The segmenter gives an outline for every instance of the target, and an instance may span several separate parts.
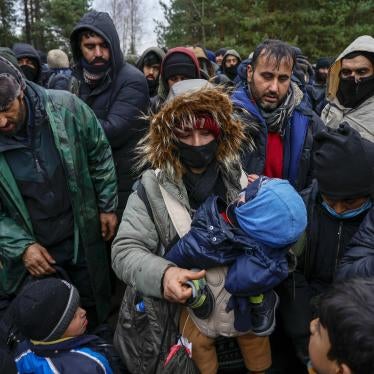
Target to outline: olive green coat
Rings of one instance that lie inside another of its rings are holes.
[[[51,127],[55,144],[61,158],[67,181],[74,217],[74,254],[76,259],[79,251],[84,249],[96,302],[99,319],[105,318],[109,309],[110,288],[107,255],[105,245],[102,239],[99,212],[114,212],[117,205],[117,181],[110,146],[98,121],[90,108],[74,95],[63,91],[46,90],[34,84],[27,83],[26,95],[34,109],[45,115],[36,117],[46,119]],[[3,154],[0,155],[0,294],[4,295],[15,293],[26,275],[26,270],[22,261],[22,255],[27,247],[36,242],[29,214],[11,171]]]

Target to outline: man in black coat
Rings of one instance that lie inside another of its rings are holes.
[[[358,238],[366,238],[368,227],[367,217],[371,214],[373,204],[374,170],[373,166],[374,152],[374,144],[360,136],[358,132],[350,127],[347,123],[342,123],[338,129],[328,128],[315,136],[313,161],[315,179],[310,187],[302,192],[308,210],[308,224],[305,237],[294,247],[303,251],[298,260],[298,265],[297,269],[285,284],[281,296],[280,310],[284,327],[287,333],[291,337],[299,356],[305,364],[308,360],[309,323],[315,314],[319,297],[327,290],[336,277],[336,272],[340,261],[345,254],[348,246],[354,236]]]
[[[29,80],[40,85],[41,81],[42,65],[40,57],[38,53],[35,48],[31,45],[26,43],[17,43],[13,45],[13,51],[17,59],[19,66],[27,80]]]
[[[142,114],[147,112],[149,104],[149,98],[147,82],[143,74],[133,66],[125,62],[120,47],[119,37],[112,20],[108,13],[92,11],[85,14],[72,31],[70,39],[71,47],[75,64],[70,85],[70,90],[77,95],[90,106],[98,118],[111,145],[116,168],[119,186],[119,203],[117,213],[120,219],[136,176],[133,171],[134,161],[134,149],[140,138],[144,135],[146,128],[146,122],[141,118]]]

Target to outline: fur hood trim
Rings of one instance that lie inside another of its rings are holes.
[[[160,112],[154,114],[149,117],[150,125],[149,131],[145,138],[139,143],[138,152],[140,158],[139,167],[142,168],[147,166],[155,169],[159,169],[163,170],[168,178],[173,181],[179,181],[183,174],[184,168],[179,159],[176,145],[179,140],[175,134],[174,130],[177,126],[184,128],[191,128],[199,114],[211,115],[220,127],[221,131],[221,136],[217,139],[218,147],[216,158],[218,162],[223,170],[229,171],[233,164],[237,164],[240,159],[240,150],[244,141],[248,142],[248,146],[253,148],[253,140],[245,136],[244,131],[244,126],[237,117],[233,116],[233,105],[228,95],[219,87],[207,87],[198,91],[190,92],[186,92],[165,103]]]

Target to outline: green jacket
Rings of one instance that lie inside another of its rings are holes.
[[[45,118],[50,124],[56,146],[61,158],[67,181],[74,215],[74,254],[76,259],[79,250],[84,249],[96,302],[99,319],[105,318],[109,309],[110,286],[107,256],[105,244],[102,238],[98,212],[114,212],[117,206],[117,186],[115,170],[110,147],[99,122],[90,108],[75,96],[67,92],[47,90],[28,82],[26,94],[32,105],[45,113]],[[28,212],[15,180],[3,154],[0,155],[0,294],[11,294],[16,292],[27,273],[22,261],[22,256],[26,248],[37,241],[34,236],[32,225]]]

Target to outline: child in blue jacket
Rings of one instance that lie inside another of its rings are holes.
[[[287,255],[292,244],[296,242],[306,228],[307,216],[303,200],[287,180],[273,179],[261,176],[240,193],[237,200],[227,206],[217,196],[212,196],[203,203],[194,215],[190,231],[172,247],[165,257],[180,267],[189,268],[209,269],[219,266],[228,266],[224,287],[232,295],[227,310],[234,309],[235,319],[234,325],[236,330],[243,332],[251,330],[255,334],[261,336],[270,335],[275,326],[275,309],[278,303],[278,297],[272,289],[288,276]],[[188,305],[199,319],[208,319],[214,307],[215,300],[204,279],[190,284],[193,288],[193,297]]]
[[[19,373],[67,373],[74,374],[95,373],[110,374],[114,372],[108,359],[111,359],[107,346],[101,339],[94,335],[85,335],[87,324],[86,311],[79,306],[80,298],[77,289],[71,284],[64,280],[52,278],[34,281],[25,286],[15,300],[14,311],[14,321],[16,327],[26,340],[18,344],[15,350],[15,361]]]

